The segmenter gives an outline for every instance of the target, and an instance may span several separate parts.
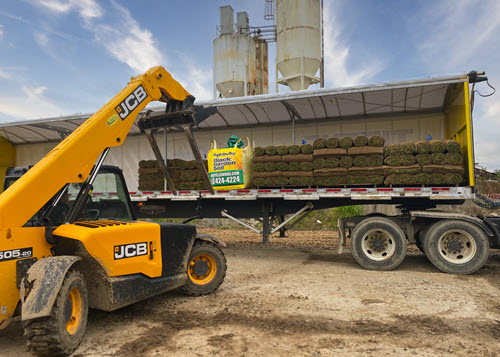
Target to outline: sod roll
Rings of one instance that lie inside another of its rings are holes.
[[[401,162],[402,166],[410,166],[415,164],[416,162],[415,157],[412,155],[401,155]]]
[[[353,159],[353,165],[357,167],[364,167],[369,166],[369,160],[367,156],[358,156]]]
[[[276,165],[276,169],[279,171],[288,171],[289,164],[286,162],[278,162]]]
[[[389,156],[384,159],[384,163],[387,165],[395,167],[400,166],[401,166],[401,155],[391,155],[393,156]]]
[[[463,160],[462,156],[460,154],[456,153],[446,153],[445,156],[444,162],[448,165],[458,165],[462,164]]]
[[[419,154],[415,156],[416,161],[421,165],[428,165],[432,163],[432,160],[431,155],[427,154]]]
[[[197,164],[196,160],[189,160],[191,161],[187,161],[187,169],[193,169],[197,168],[198,164]]]
[[[462,175],[464,174],[464,170],[462,166],[458,165],[426,165],[422,167],[422,172],[427,173],[443,173],[441,174],[453,173],[457,174]]]
[[[321,177],[340,176],[346,176],[348,172],[346,168],[326,168],[324,169],[320,169],[316,170],[315,169],[313,173],[314,177]]]
[[[265,155],[261,156],[254,156],[253,161],[254,163],[259,162],[278,162],[282,161],[283,156],[279,155],[273,155],[275,156],[268,155]]]
[[[380,175],[369,175],[371,176],[367,176],[369,184],[379,186],[377,185],[382,185],[384,181],[384,176]]]
[[[416,175],[416,180],[418,184],[427,185],[431,184],[431,175],[426,173],[421,173]]]
[[[383,166],[384,175],[386,176],[394,174],[413,174],[413,175],[417,174],[421,172],[421,166],[417,164],[418,165],[404,166],[395,167],[387,166]]]
[[[301,186],[301,178],[299,177],[292,177],[290,178],[289,179],[289,185],[292,186]]]
[[[304,186],[310,186],[314,185],[314,177],[302,177],[301,180],[301,185]]]
[[[314,150],[313,146],[309,144],[303,144],[300,149],[302,154],[312,154]]]
[[[359,176],[380,175],[384,175],[384,168],[382,167],[350,167],[349,169],[348,167],[348,172],[350,175]]]
[[[269,172],[263,171],[265,172],[254,172],[253,175],[254,178],[259,178],[276,177],[283,176],[283,174],[281,171],[277,171]]]
[[[445,183],[445,179],[443,174],[437,173],[432,173],[431,175],[430,173],[431,179],[431,184],[440,185],[446,184]]]
[[[326,147],[329,148],[337,148],[339,145],[339,139],[335,137],[331,137],[326,140]]]
[[[277,150],[276,146],[267,146],[265,149],[265,151],[266,155],[270,155],[272,156],[277,154]]]
[[[182,171],[183,170],[187,169],[187,161],[184,161],[184,160],[179,163],[179,167]]]
[[[339,166],[343,168],[348,168],[352,166],[353,164],[353,158],[349,156],[345,156],[341,158],[339,162]]]
[[[269,177],[264,179],[264,187],[273,187],[277,186],[277,178],[273,177]]]
[[[434,153],[444,153],[445,149],[445,145],[442,141],[438,140],[430,140],[429,142],[431,145],[431,152]]]
[[[326,177],[315,177],[314,180],[314,184],[318,186],[327,186],[328,184],[328,178]]]
[[[264,180],[266,179],[262,178],[254,178],[253,181],[253,186],[258,187],[263,187],[265,181]]]
[[[265,171],[269,172],[276,171],[277,166],[276,163],[272,162],[269,162],[264,164],[265,168]]]
[[[347,154],[347,150],[342,148],[327,148],[323,149],[320,149],[314,150],[314,156],[317,157],[332,157],[330,156],[340,157],[344,156]]]
[[[353,139],[350,137],[343,137],[343,138],[339,140],[339,147],[342,148],[347,149],[353,146]]]
[[[314,141],[313,146],[314,149],[322,149],[326,147],[326,140],[323,138],[319,138]]]
[[[356,185],[366,185],[368,182],[368,178],[365,176],[354,176],[353,179],[353,184]]]
[[[445,155],[442,153],[433,153],[432,155],[431,153],[432,164],[439,165],[444,164],[445,162]]]
[[[402,155],[413,155],[415,152],[415,147],[414,143],[410,142],[405,142],[407,143],[400,143],[399,145],[399,149]]]
[[[311,162],[301,162],[300,167],[301,171],[312,171],[313,169],[313,163]]]
[[[294,162],[292,161],[299,162],[307,161],[312,162],[313,160],[313,155],[309,154],[299,154],[295,155],[285,155],[281,156],[281,160],[279,161],[290,162]]]
[[[369,138],[368,145],[372,147],[383,147],[385,143],[385,139],[383,137],[379,136],[373,136]]]
[[[413,185],[417,184],[416,176],[415,175],[405,174],[401,174],[400,177],[400,179],[402,183],[402,185]]]
[[[259,147],[255,147],[253,151],[255,157],[256,156],[261,156],[265,155],[265,148],[261,147],[257,146]]]
[[[353,141],[354,146],[358,147],[362,147],[367,145],[368,143],[368,139],[365,135],[361,135],[354,138]]]
[[[276,181],[278,186],[283,187],[287,185],[288,185],[289,181],[289,178],[282,176],[281,176],[276,179]]]
[[[388,144],[384,149],[384,155],[385,157],[392,156],[400,155],[401,153],[399,146],[395,144]]]
[[[288,153],[288,147],[283,145],[277,147],[277,154],[280,155],[287,155]]]
[[[415,149],[416,153],[421,154],[430,154],[431,152],[431,144],[427,141],[418,141],[416,142],[415,143]]]
[[[313,165],[314,169],[320,169],[325,167],[326,161],[324,158],[316,158],[315,160],[314,158]]]
[[[339,159],[335,157],[331,157],[327,159],[326,159],[325,163],[325,167],[328,168],[335,168],[339,166]]]
[[[281,175],[279,176],[289,177],[287,178],[296,177],[313,177],[313,171],[284,171],[286,172],[281,172]]]
[[[256,172],[264,172],[265,170],[265,163],[254,163],[253,166],[253,170]]]
[[[333,176],[331,177],[327,177],[327,185],[330,186],[339,186],[344,184],[345,176]]]
[[[393,174],[386,177],[384,181],[384,184],[388,186],[393,185],[400,185],[402,184],[401,175],[397,174]]]
[[[372,155],[368,156],[368,165],[366,166],[374,167],[378,166],[382,166],[383,164],[384,159],[383,155]]]
[[[453,173],[447,173],[449,174],[444,174],[444,176],[445,184],[454,185],[460,184],[463,180],[463,176],[459,174]]]
[[[352,147],[348,149],[347,150],[347,154],[350,156],[364,155],[375,154],[381,154],[381,156],[384,152],[384,148],[382,147],[376,147],[367,146],[363,147]]]
[[[288,147],[288,151],[290,155],[295,155],[300,154],[300,146],[298,145],[292,145]]]
[[[289,165],[289,171],[300,171],[300,162],[290,162]]]
[[[453,140],[444,140],[443,142],[446,148],[446,151],[450,153],[459,153],[461,152],[460,148],[460,144],[457,141]]]

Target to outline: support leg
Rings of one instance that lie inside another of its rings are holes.
[[[263,243],[267,243],[269,242],[270,228],[270,203],[268,202],[263,202],[262,219],[263,217],[263,228],[262,233],[263,239]]]
[[[286,228],[284,226],[279,230],[280,234],[279,237],[286,237]],[[280,225],[285,221],[285,217],[283,216],[279,216],[279,225]]]

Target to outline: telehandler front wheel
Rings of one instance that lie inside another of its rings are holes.
[[[39,356],[67,356],[74,352],[82,340],[85,332],[88,314],[88,295],[85,281],[82,274],[75,270],[70,270],[66,275],[55,302],[50,316],[26,321],[24,330],[29,349],[35,354]]]
[[[188,278],[184,286],[179,289],[189,295],[204,295],[212,293],[216,291],[222,283],[226,274],[226,259],[221,249],[213,243],[200,240],[195,242],[190,254],[187,267],[187,274]]]

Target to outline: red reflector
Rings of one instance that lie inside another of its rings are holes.
[[[293,192],[293,189],[280,189],[280,192],[284,193],[288,193]]]
[[[448,187],[436,187],[431,189],[433,190],[431,191],[448,191],[451,189]]]
[[[391,192],[394,190],[391,188],[378,188],[377,191],[382,192]]]
[[[258,192],[261,193],[269,193],[272,191],[269,189],[259,189]]]
[[[326,192],[341,192],[341,189],[326,189]]]
[[[302,189],[302,192],[317,192],[317,190],[315,189]]]
[[[352,191],[350,192],[365,192],[368,190],[364,188],[354,188],[350,190]]]
[[[118,193],[114,192],[112,192],[108,194],[112,195],[118,195]]]
[[[172,192],[170,191],[161,191],[161,194],[172,194]]]
[[[229,193],[229,190],[219,190],[215,192],[222,193]]]
[[[198,192],[203,193],[208,193],[211,191],[205,190],[201,190]]]
[[[136,192],[129,192],[129,195],[135,195],[138,193]]]
[[[179,191],[179,194],[188,194],[192,191]]]
[[[145,192],[141,192],[144,194],[152,194],[155,192],[153,191],[149,191]]]
[[[404,191],[421,191],[421,188],[404,188]]]
[[[250,190],[237,190],[238,193],[250,193]]]
[[[91,193],[93,194],[91,195],[98,196],[102,195],[102,193]]]

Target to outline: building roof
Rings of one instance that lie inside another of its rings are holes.
[[[440,112],[444,111],[444,101],[449,84],[467,82],[467,74],[456,74],[444,76],[406,81],[327,89],[306,90],[296,92],[272,94],[196,102],[196,104],[208,107],[218,107],[218,112],[201,123],[197,130],[206,130],[278,125],[286,125],[293,121],[310,122],[329,120],[346,120],[354,118],[397,115],[403,113]],[[59,141],[70,133],[93,114],[76,114],[67,116],[4,123],[0,123],[0,134],[14,144]],[[136,122],[132,127],[129,135],[141,134]],[[155,107],[152,111],[163,111],[163,107]]]

